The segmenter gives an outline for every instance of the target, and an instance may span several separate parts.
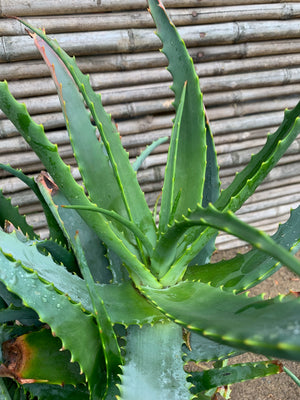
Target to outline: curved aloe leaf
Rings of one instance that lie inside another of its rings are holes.
[[[71,204],[78,204],[92,206],[92,204],[85,195],[83,187],[79,185],[71,175],[70,168],[63,161],[58,153],[57,146],[51,143],[46,136],[43,127],[35,123],[30,117],[24,104],[18,103],[10,93],[6,82],[0,82],[0,107],[22,135],[26,141],[30,142],[32,148],[43,163],[57,185]],[[161,287],[157,280],[135,255],[131,253],[118,236],[116,231],[110,222],[107,221],[102,215],[91,213],[84,211],[78,212],[86,222],[106,244],[122,258],[137,284],[144,283],[154,287]]]
[[[106,113],[101,102],[101,97],[94,92],[90,84],[88,76],[83,75],[77,66],[74,59],[69,57],[57,44],[45,35],[43,31],[36,29],[25,22],[20,21],[33,31],[36,45],[40,49],[47,63],[54,66],[54,79],[58,85],[58,91],[60,95],[75,154],[78,158],[78,163],[89,191],[97,191],[97,196],[92,196],[94,201],[100,206],[110,209],[115,209],[115,203],[119,203],[118,197],[122,201],[129,219],[136,223],[143,232],[155,243],[156,231],[151,214],[137,180],[136,175],[131,166],[128,155],[123,147],[115,125],[111,122],[111,116]],[[74,91],[75,87],[74,82],[82,95],[99,131],[105,150],[101,149],[102,145],[96,139],[95,130],[88,127],[88,115],[85,111],[80,97]],[[74,94],[78,100],[78,113],[72,112],[72,108],[68,112],[68,107],[72,105]],[[116,199],[110,178],[113,171],[113,181],[117,182]],[[86,130],[77,129],[77,123],[82,124],[84,128],[88,129],[87,136],[81,133]],[[106,183],[106,189],[100,188],[99,182]],[[102,201],[104,195],[107,202]],[[95,165],[99,166],[95,172]]]
[[[239,254],[231,260],[224,260],[214,264],[190,266],[182,279],[192,281],[199,280],[206,283],[210,283],[213,286],[221,286],[225,289],[241,292],[254,286],[270,276],[280,268],[282,265],[271,256],[256,249],[254,249],[245,254]],[[292,211],[289,220],[284,224],[279,226],[278,231],[271,237],[276,243],[291,251],[292,255],[300,249],[300,206],[298,208]]]
[[[241,172],[237,174],[234,180],[227,189],[223,190],[219,198],[215,203],[215,207],[221,210],[230,210],[234,212],[238,210],[250,196],[265,178],[270,171],[280,159],[291,144],[296,138],[300,131],[300,122],[299,118],[300,110],[300,101],[293,110],[285,110],[283,122],[274,134],[268,136],[266,143],[262,149],[257,154],[252,157],[250,162]]]
[[[182,332],[181,327],[169,322],[165,324],[157,324],[153,326],[146,325],[142,327],[132,327],[128,328],[125,362],[121,378],[120,393],[120,400],[127,400],[138,399],[151,400],[155,399],[166,400],[172,399],[177,400],[189,400],[191,396],[187,387],[186,378],[181,357]]]
[[[220,211],[227,210],[236,211],[254,192],[257,187],[275,165],[298,135],[300,131],[300,122],[298,117],[300,112],[300,102],[292,111],[285,111],[283,122],[273,135],[269,135],[266,144],[258,154],[252,157],[251,161],[247,167],[237,175],[232,184],[225,190],[221,194],[219,198],[214,204]],[[178,281],[184,272],[186,267],[208,242],[204,238],[209,236],[213,238],[215,231],[210,228],[207,228],[200,232],[196,230],[192,244],[192,239],[191,235],[185,245],[186,251],[177,258],[173,265],[169,264],[170,271],[169,272],[168,281],[175,283]],[[172,245],[177,248],[178,243],[172,239],[167,245],[170,249]]]
[[[279,362],[275,361],[260,361],[262,362],[237,364],[221,368],[217,368],[199,372],[191,372],[191,376],[187,380],[193,384],[193,387],[190,389],[191,393],[196,394],[217,387],[226,386],[237,382],[241,382],[280,373],[283,371],[282,366]]]
[[[137,225],[130,221],[113,211],[97,207],[89,207],[77,205],[62,205],[61,207],[65,208],[66,209],[85,210],[93,212],[95,212],[103,214],[109,218],[110,219],[118,221],[120,224],[132,231],[145,247],[149,256],[151,256],[153,249],[151,244],[147,237],[140,230]]]
[[[38,188],[36,183],[33,178],[31,178],[24,174],[21,170],[17,170],[8,165],[0,164],[0,168],[6,171],[15,176],[25,183],[34,193],[37,197],[41,204],[47,220],[48,227],[50,232],[50,236],[52,239],[62,243],[65,243],[64,237],[48,206],[42,196]],[[28,227],[25,231],[21,227],[23,234],[28,234],[30,238],[39,237],[33,231],[32,227]],[[17,227],[19,226],[14,223],[14,219],[10,221]],[[6,215],[10,215],[9,211]],[[6,213],[9,210],[5,210]]]
[[[28,235],[29,238],[34,238],[38,236],[34,232],[33,228],[27,223],[25,217],[20,214],[17,207],[12,206],[10,199],[6,198],[3,194],[2,190],[0,190],[0,225],[3,229],[7,220],[12,223],[15,228],[20,228],[24,235]]]
[[[189,329],[197,332],[212,340],[241,349],[282,358],[300,360],[300,338],[299,334],[300,318],[300,299],[291,295],[278,297],[268,300],[262,300],[262,296],[249,298],[246,294],[236,295],[200,282],[193,282],[185,281],[166,289],[157,290],[149,288],[141,288],[142,292],[161,310],[170,318]]]
[[[162,243],[170,245],[169,257],[174,257],[175,248],[171,243],[170,237],[174,241],[179,240],[188,229],[198,225],[207,226],[211,228],[222,230],[246,241],[258,249],[277,259],[298,275],[300,275],[300,262],[287,250],[283,247],[278,245],[272,238],[265,233],[247,224],[240,220],[230,211],[224,212],[220,212],[211,204],[206,208],[199,207],[187,217],[183,217],[183,222],[176,222],[166,233],[162,238],[153,255],[161,259],[162,253]],[[168,271],[165,276],[161,278],[161,282],[166,286],[170,285],[170,274],[172,278],[172,272]],[[202,233],[202,236],[207,242],[208,236]]]
[[[75,250],[81,271],[86,283],[93,307],[95,317],[99,331],[100,340],[102,345],[106,368],[106,390],[105,394],[111,390],[110,387],[114,386],[118,378],[117,375],[120,371],[119,367],[123,362],[116,335],[113,328],[111,321],[107,312],[102,298],[100,297],[86,261],[84,252],[83,252],[78,235],[75,236]]]
[[[190,331],[186,330],[188,332],[189,338],[186,344],[183,345],[183,350],[184,354],[183,358],[185,362],[193,361],[196,362],[204,362],[222,360],[241,354],[242,352],[232,347],[222,344],[218,343],[207,338],[195,332]]]
[[[206,165],[206,132],[204,110],[198,77],[195,71],[192,60],[184,44],[175,27],[169,19],[160,0],[149,0],[150,11],[157,28],[157,33],[163,44],[162,52],[167,56],[169,63],[168,69],[172,75],[174,82],[171,88],[175,94],[174,106],[177,113],[183,88],[186,81],[186,94],[178,138],[178,151],[176,151],[175,157],[170,157],[170,162],[176,164],[176,175],[173,177],[166,175],[166,179],[164,185],[162,199],[162,204],[166,204],[169,209],[169,200],[165,201],[164,196],[168,199],[174,197],[170,194],[170,190],[176,196],[180,191],[181,194],[175,214],[175,218],[187,212],[188,208],[194,208],[196,204],[202,202]],[[160,232],[164,231],[168,223],[169,211],[162,208],[161,213],[162,221],[160,225]],[[175,178],[174,185],[168,180]],[[171,149],[172,153],[176,148]],[[173,170],[172,165],[169,169]]]
[[[53,337],[49,329],[43,329],[39,331],[27,333],[12,340],[2,343],[3,352],[5,363],[2,367],[2,370],[7,369],[7,376],[15,379],[21,383],[46,382],[53,384],[70,384],[75,385],[85,381],[85,377],[80,372],[79,365],[70,362],[71,354],[67,351],[61,351],[62,344],[58,337]],[[23,361],[16,363],[16,359]]]
[[[84,313],[79,304],[72,304],[66,296],[57,293],[53,285],[41,281],[38,277],[36,273],[27,270],[20,262],[13,259],[11,255],[5,256],[1,251],[0,256],[2,269],[0,271],[0,280],[6,285],[9,290],[18,294],[25,305],[32,308],[39,314],[40,320],[47,323],[51,328],[53,333],[59,337],[62,341],[63,347],[71,352],[72,357],[71,361],[77,361],[81,369],[85,374],[91,391],[95,396],[99,396],[103,389],[101,378],[103,375],[102,364],[103,366],[103,355],[101,346],[99,342],[99,336],[96,325],[94,324],[92,316]],[[72,336],[69,332],[73,332]]]
[[[81,305],[92,314],[93,310],[85,282],[77,276],[70,273],[62,266],[53,261],[52,257],[41,254],[32,242],[25,243],[20,241],[15,233],[9,234],[0,231],[0,241],[3,253],[10,254],[15,259],[19,261],[29,270],[34,271],[43,281],[52,282],[55,288],[69,297],[73,302],[83,304]],[[166,319],[163,314],[142,298],[129,282],[121,284],[96,285],[99,295],[103,300],[107,310],[113,323],[119,323],[124,325],[150,323],[161,321]]]
[[[4,379],[0,378],[0,391],[1,399],[6,400],[12,400],[12,399],[3,380]]]
[[[136,171],[140,168],[144,160],[160,145],[167,142],[169,138],[167,137],[163,137],[156,140],[148,146],[146,148],[136,159],[133,163],[132,166],[135,172]]]

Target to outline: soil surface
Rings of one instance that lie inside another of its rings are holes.
[[[232,385],[231,400],[300,400],[300,389],[288,375],[284,373],[279,374],[246,382],[238,383]],[[282,268],[269,278],[250,290],[250,295],[257,295],[263,293],[267,294],[264,298],[273,297],[279,294],[286,294],[291,291],[300,291],[300,278],[285,268]],[[266,360],[263,356],[247,353],[230,359],[230,363],[236,363],[253,361]],[[294,362],[283,360],[279,360],[289,369],[300,379],[300,362]],[[237,253],[237,249],[225,252],[217,252],[214,256],[214,262],[224,258],[231,258]],[[242,253],[249,250],[248,246],[238,250]]]

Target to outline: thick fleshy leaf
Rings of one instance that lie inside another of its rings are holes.
[[[237,364],[220,368],[211,369],[200,372],[191,372],[191,376],[187,380],[193,384],[193,387],[190,389],[191,393],[196,394],[217,387],[226,386],[235,383],[276,374],[283,372],[282,365],[276,361],[261,361],[263,362]]]
[[[67,385],[61,386],[57,385],[41,384],[36,383],[32,384],[24,384],[23,386],[26,392],[30,393],[32,396],[36,396],[40,400],[47,400],[51,399],[62,400],[89,400],[90,396],[88,392],[88,388],[83,385],[78,385],[80,386],[75,387],[71,385]]]
[[[236,291],[240,292],[250,288],[267,278],[278,270],[282,265],[271,256],[257,249],[253,249],[245,254],[239,254],[231,260],[224,260],[214,264],[191,266],[187,269],[183,279],[193,281],[200,280],[201,282],[208,283],[213,286],[220,286],[231,291]],[[288,250],[293,254],[299,250],[300,246],[299,237],[300,239],[300,206],[292,211],[289,220],[285,223],[279,226],[278,231],[271,237],[275,242]]]
[[[75,210],[66,210],[60,206],[63,205],[70,204],[65,196],[57,187],[50,177],[44,173],[41,173],[37,180],[38,186],[41,193],[47,203],[69,243],[71,247],[75,248],[75,236],[78,231],[82,245],[87,256],[88,265],[95,280],[100,283],[107,283],[111,280],[112,276],[107,267],[108,266],[108,262],[105,256],[106,250],[100,239]]]
[[[225,190],[221,194],[219,198],[214,204],[219,210],[229,209],[235,211],[240,208],[245,201],[252,195],[258,186],[282,156],[300,132],[300,121],[298,117],[300,112],[300,102],[292,111],[285,111],[283,122],[273,135],[269,135],[266,144],[258,154],[254,156],[248,166],[238,174],[232,184]],[[186,251],[175,260],[171,260],[170,269],[168,278],[168,282],[172,283],[176,283],[180,278],[184,272],[186,267],[208,242],[205,238],[214,236],[216,230],[209,228],[205,228],[199,235],[197,229],[194,237],[188,236],[188,240],[185,244]],[[173,244],[177,249],[178,243],[172,238],[168,244],[168,248]]]
[[[235,236],[249,243],[256,248],[275,258],[294,272],[300,276],[300,261],[287,250],[283,247],[278,245],[272,238],[265,233],[247,224],[235,216],[231,211],[223,212],[218,211],[211,203],[207,208],[198,207],[195,211],[191,211],[187,217],[183,217],[181,222],[176,222],[166,233],[160,241],[154,254],[161,259],[163,244],[169,244],[168,249],[169,257],[174,257],[175,250],[170,239],[176,242],[190,229],[198,225],[206,226],[226,232]],[[167,272],[165,276],[160,279],[164,286],[168,286],[175,283],[169,279],[173,277],[172,270]],[[209,235],[203,231],[201,235],[204,240],[208,241]]]
[[[82,275],[86,283],[90,297],[99,332],[99,338],[101,341],[106,368],[106,389],[105,394],[111,390],[111,386],[115,386],[115,382],[118,380],[119,367],[123,362],[119,345],[118,344],[116,335],[114,331],[113,326],[102,299],[99,295],[94,281],[86,261],[85,255],[80,243],[79,235],[76,235],[75,240],[75,251]]]
[[[97,327],[94,323],[92,316],[84,313],[80,305],[71,303],[66,296],[58,293],[55,289],[53,285],[41,281],[36,273],[32,272],[23,266],[20,262],[13,259],[11,255],[5,255],[0,251],[0,260],[1,264],[0,275],[0,279],[7,287],[11,291],[18,294],[25,305],[33,309],[39,314],[40,320],[48,324],[51,328],[53,333],[59,337],[63,343],[63,347],[71,352],[72,357],[71,361],[77,361],[81,369],[85,374],[91,391],[97,398],[103,390],[101,379],[103,375],[103,355],[98,333]]]
[[[83,187],[77,184],[70,171],[70,167],[65,164],[58,153],[57,146],[51,143],[45,134],[43,127],[35,123],[29,115],[25,105],[16,101],[9,91],[8,86],[6,82],[0,82],[0,107],[6,115],[12,122],[40,159],[51,176],[57,185],[68,200],[70,204],[78,204],[92,206],[84,191]],[[119,237],[110,222],[105,219],[101,214],[90,213],[85,211],[78,211],[85,221],[95,232],[105,244],[109,247],[124,260],[133,280],[138,284],[143,283],[155,287],[161,287],[157,280],[141,262],[136,256],[129,251],[127,247]]]
[[[150,240],[156,240],[155,226],[153,222],[151,213],[147,205],[144,195],[139,186],[136,175],[131,166],[128,155],[123,147],[115,125],[111,120],[111,116],[106,113],[101,102],[101,97],[94,92],[90,84],[88,76],[83,75],[76,65],[74,58],[69,57],[57,44],[45,35],[43,31],[36,29],[25,22],[21,21],[35,33],[34,38],[37,46],[51,70],[60,96],[64,114],[77,161],[86,186],[94,202],[100,207],[114,210],[128,216],[130,220],[136,223],[143,232],[148,235]],[[86,111],[78,90],[82,95],[86,104],[90,111],[102,139],[102,143],[98,142],[95,133],[95,129],[90,122],[89,115]],[[76,113],[74,113],[74,104],[76,108]]]
[[[146,325],[140,328],[136,326],[129,327],[127,337],[125,364],[123,368],[123,375],[121,376],[120,395],[120,400],[127,400],[138,399],[151,400],[155,399],[166,400],[172,399],[177,400],[188,400],[191,398],[186,381],[186,375],[183,369],[183,362],[181,358],[182,330],[178,325],[169,322],[165,324],[156,324],[153,326]]]
[[[0,241],[3,253],[10,254],[15,259],[19,261],[28,269],[35,272],[39,277],[48,282],[51,282],[57,290],[67,295],[73,301],[80,304],[92,314],[93,310],[85,282],[77,276],[70,273],[62,266],[53,261],[52,257],[41,254],[36,247],[31,242],[27,243],[21,242],[15,233],[9,234],[0,231]],[[121,284],[96,285],[98,291],[100,296],[103,300],[107,310],[113,323],[118,323],[126,325],[133,324],[154,323],[165,319],[164,315],[139,295],[129,281]]]
[[[3,355],[5,362],[0,368],[2,376],[5,376],[5,370],[8,377],[15,379],[20,383],[47,382],[50,384],[69,384],[76,385],[85,381],[84,375],[80,374],[79,364],[70,362],[71,356],[68,351],[62,351],[62,345],[60,339],[52,336],[50,329],[42,329],[42,330],[25,334],[14,339],[7,341],[2,344]]]
[[[160,145],[167,142],[169,138],[167,137],[163,137],[156,140],[148,146],[146,148],[136,159],[133,163],[132,166],[132,167],[136,172],[140,168],[144,160]]]
[[[182,115],[184,107],[186,92],[186,82],[183,87],[178,107],[173,125],[170,144],[168,153],[168,157],[165,171],[164,186],[163,184],[162,194],[161,207],[159,219],[159,226],[160,232],[164,232],[168,225],[172,223],[171,219],[174,218],[176,211],[182,192],[180,189],[177,194],[175,191],[176,190],[175,185],[176,175],[179,171],[176,167],[177,158],[178,154],[178,148],[180,132],[181,127]],[[177,204],[176,201],[177,197],[178,199]]]
[[[194,208],[197,203],[202,203],[206,164],[206,132],[204,110],[198,77],[195,71],[192,60],[184,44],[175,27],[169,19],[163,5],[160,0],[149,0],[150,11],[157,28],[157,33],[163,44],[162,52],[166,55],[169,61],[168,69],[172,75],[174,82],[171,88],[175,94],[174,108],[178,111],[181,95],[186,81],[186,93],[185,100],[178,138],[178,148],[174,161],[176,165],[176,175],[171,178],[175,179],[172,191],[176,197],[179,192],[181,193],[175,214],[175,218],[186,213],[189,208]],[[164,231],[168,222],[167,218],[160,227]],[[170,196],[165,188],[163,196]],[[169,186],[169,181],[164,184]]]
[[[50,234],[51,239],[61,243],[65,243],[64,237],[59,227],[48,206],[42,196],[40,192],[34,179],[27,176],[20,170],[15,169],[8,165],[0,164],[0,168],[6,171],[15,176],[25,183],[33,192],[37,197],[41,204],[46,218]],[[28,235],[31,238],[39,237],[33,232],[33,228],[29,227],[23,224],[20,227],[23,233]],[[17,227],[19,226],[18,222],[20,219],[20,217],[15,216],[12,220],[10,218],[6,217],[13,225]],[[5,208],[4,215],[11,216],[11,212]],[[0,105],[1,108],[1,102]]]
[[[1,377],[0,380],[0,395],[2,400],[14,400],[11,397],[3,379]]]
[[[188,337],[187,344],[183,344],[183,351],[185,354],[183,358],[186,362],[190,361],[199,362],[204,362],[220,360],[226,359],[230,357],[235,356],[242,352],[235,348],[215,342],[195,332],[190,331],[186,330]]]
[[[23,233],[28,235],[28,237],[32,238],[36,237],[33,229],[26,221],[25,217],[20,214],[17,207],[13,207],[10,200],[4,196],[2,190],[0,190],[0,226],[4,229],[6,221],[8,221],[13,224],[14,227],[21,229]]]
[[[262,300],[262,296],[248,298],[246,294],[236,295],[200,282],[183,281],[172,287],[160,290],[142,288],[142,292],[160,309],[176,322],[200,333],[210,339],[230,346],[276,357],[300,360],[300,337],[299,333],[300,319],[300,298],[296,298],[292,295],[286,296],[281,296],[268,300]]]
[[[257,154],[252,156],[250,163],[239,173],[236,176],[234,180],[227,189],[223,190],[219,198],[215,203],[216,208],[223,211],[228,209],[234,212],[238,210],[241,206],[254,192],[270,171],[277,163],[300,132],[300,121],[299,117],[300,111],[300,101],[293,110],[285,110],[283,122],[274,134],[268,136],[266,143],[262,149]]]

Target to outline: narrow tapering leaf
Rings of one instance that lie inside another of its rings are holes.
[[[176,160],[176,173],[173,191],[177,195],[181,190],[181,195],[175,215],[175,218],[187,212],[188,208],[194,208],[198,202],[202,203],[206,166],[206,132],[204,110],[198,77],[195,71],[192,60],[186,48],[184,43],[173,24],[169,19],[162,3],[160,0],[149,0],[150,11],[157,28],[157,33],[163,44],[162,52],[166,55],[169,61],[168,69],[172,75],[174,83],[171,88],[175,94],[174,108],[177,112],[183,88],[186,82],[186,96],[180,127],[180,134],[178,138],[178,150]],[[165,229],[165,220],[162,226]]]
[[[236,295],[200,282],[193,282],[185,281],[169,288],[157,290],[143,287],[142,292],[160,309],[176,322],[190,329],[198,332],[210,339],[226,345],[262,354],[289,359],[300,360],[300,339],[299,335],[300,313],[300,299],[293,295],[279,296],[273,299],[265,300],[260,296],[250,298],[245,294]]]

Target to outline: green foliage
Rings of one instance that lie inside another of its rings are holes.
[[[35,181],[6,165],[0,166],[21,179],[32,189],[42,204],[49,226],[50,238],[42,241],[10,202],[0,192],[0,340],[3,349],[17,348],[22,369],[13,357],[14,351],[3,351],[0,367],[0,394],[6,400],[16,399],[132,399],[187,400],[193,398],[212,399],[218,391],[228,398],[230,390],[219,389],[232,383],[287,371],[278,362],[268,361],[227,366],[227,358],[248,350],[269,356],[300,360],[300,299],[292,294],[264,300],[263,295],[251,298],[242,291],[257,284],[280,268],[281,262],[300,276],[300,262],[292,255],[299,247],[300,207],[292,212],[290,218],[272,238],[239,220],[234,214],[251,195],[281,157],[300,131],[300,102],[292,111],[285,111],[283,122],[275,133],[269,136],[264,147],[236,177],[229,187],[220,193],[219,169],[212,135],[203,105],[199,82],[191,59],[175,27],[170,21],[160,0],[148,0],[173,80],[175,117],[170,143],[163,188],[158,227],[137,181],[136,171],[147,156],[165,137],[154,143],[131,165],[115,125],[103,107],[100,96],[93,91],[88,78],[80,72],[75,61],[42,31],[24,22],[50,70],[58,92],[70,139],[84,185],[80,186],[71,175],[70,169],[60,157],[55,144],[49,142],[42,127],[32,120],[24,104],[18,103],[10,93],[6,82],[0,82],[0,107],[39,157],[46,170]],[[214,264],[209,263],[219,229],[248,241],[254,248],[246,254]],[[190,361],[215,361],[214,367],[201,372],[185,373],[184,366]]]

